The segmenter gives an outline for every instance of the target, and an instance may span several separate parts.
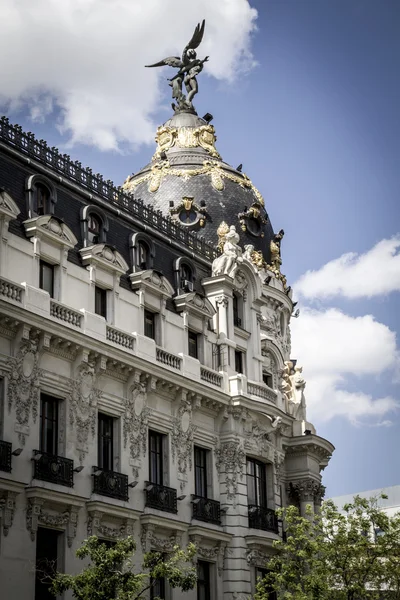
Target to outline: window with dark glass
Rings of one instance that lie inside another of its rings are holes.
[[[161,577],[156,579],[151,578],[150,596],[150,600],[154,600],[159,597],[161,600],[165,600],[166,595],[165,592],[166,587],[165,582],[165,577]],[[162,560],[166,560],[166,557],[163,553]]]
[[[138,244],[137,249],[137,265],[141,270],[145,270],[150,268],[150,251],[148,246],[144,241],[140,241]]]
[[[180,288],[183,290],[188,291],[192,291],[193,289],[193,272],[190,266],[184,263],[180,265],[180,273],[179,271],[180,281]]]
[[[203,448],[195,446],[194,449],[194,456],[195,478],[195,494],[204,498],[207,498],[207,487],[208,483],[207,478],[207,462],[209,451]]]
[[[203,561],[198,561],[197,564],[197,600],[210,600],[210,563]]]
[[[107,292],[105,289],[95,286],[95,313],[107,319]]]
[[[102,225],[100,218],[94,214],[89,214],[87,225],[87,239],[88,243],[93,244],[97,244],[100,242],[100,238]]]
[[[256,582],[257,584],[259,579],[263,579],[267,576],[268,572],[268,570],[264,568],[262,568],[256,567]],[[273,591],[272,592],[270,588],[267,588],[268,596],[268,600],[277,600],[277,593]]]
[[[36,536],[35,594],[35,600],[54,600],[54,596],[50,591],[51,580],[61,566],[57,564],[58,560],[58,549],[62,532],[51,529],[39,527]]]
[[[149,474],[150,482],[160,485],[164,485],[163,462],[163,449],[165,436],[163,434],[149,430]]]
[[[243,362],[244,364],[243,356],[244,356],[242,351],[236,350],[235,351],[235,371],[239,374],[243,374]]]
[[[238,327],[242,327],[242,322],[240,310],[240,305],[238,296],[235,292],[233,295],[233,307],[234,325]]]
[[[263,381],[265,384],[266,385],[272,389],[273,387],[273,379],[272,375],[264,371],[263,372]]]
[[[188,332],[188,352],[189,356],[190,356],[197,359],[198,357],[198,335],[197,333],[190,330]]]
[[[144,335],[152,339],[155,339],[155,314],[147,310],[145,310],[144,315]]]
[[[50,214],[50,198],[51,194],[49,188],[40,182],[35,185],[35,189],[36,211],[37,215],[42,216],[40,215]]]
[[[54,266],[41,260],[39,266],[39,288],[49,293],[50,297],[53,298],[54,296]]]
[[[40,451],[48,453],[52,455],[58,455],[58,414],[59,400],[50,396],[42,394],[41,396],[40,413],[40,445],[39,447]]]
[[[99,412],[98,417],[98,461],[97,466],[102,469],[110,471],[114,469],[114,418]]]
[[[266,478],[266,471],[265,464],[253,458],[247,458],[247,485],[248,505],[263,508],[267,508]]]

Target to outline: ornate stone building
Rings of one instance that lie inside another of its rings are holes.
[[[34,571],[43,558],[57,560],[58,569],[73,573],[82,567],[74,552],[88,535],[95,534],[109,542],[132,533],[138,541],[138,555],[152,548],[167,552],[176,544],[196,543],[199,572],[198,591],[187,592],[187,598],[234,599],[252,593],[258,569],[264,568],[274,540],[285,534],[274,510],[291,502],[318,507],[322,496],[321,474],[334,449],[307,421],[302,370],[290,356],[290,319],[294,308],[291,291],[282,273],[280,247],[283,231],[275,235],[260,193],[242,171],[226,164],[217,152],[211,114],[200,119],[192,108],[181,109],[157,131],[157,148],[149,165],[117,187],[2,118],[0,122],[0,359],[1,383],[0,418],[0,578],[3,598],[44,600],[48,593]],[[159,593],[175,600],[180,594],[160,584]]]

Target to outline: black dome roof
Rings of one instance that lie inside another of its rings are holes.
[[[123,186],[124,190],[167,216],[171,217],[182,226],[197,231],[206,239],[216,245],[218,241],[217,229],[223,221],[228,225],[235,225],[240,237],[240,245],[252,244],[256,250],[262,251],[265,261],[270,262],[270,242],[273,237],[273,230],[264,206],[264,199],[246,175],[233,168],[222,160],[215,147],[215,131],[213,126],[193,112],[180,112],[176,114],[157,130],[157,149],[150,163],[134,175],[129,176]]]

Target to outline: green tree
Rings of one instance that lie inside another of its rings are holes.
[[[89,564],[77,575],[57,573],[52,581],[51,590],[54,595],[59,595],[68,590],[72,590],[74,599],[83,600],[135,600],[139,598],[156,583],[157,579],[164,577],[173,588],[179,588],[184,591],[190,590],[195,586],[197,579],[196,569],[192,560],[196,552],[195,545],[189,544],[185,551],[176,546],[171,554],[166,557],[156,551],[145,554],[141,572],[135,572],[133,558],[136,547],[134,539],[129,537],[117,541],[115,545],[110,547],[100,541],[95,535],[86,540],[76,553],[77,557],[81,559],[89,559]]]
[[[352,503],[345,505],[341,513],[331,500],[324,502],[320,513],[314,515],[310,509],[305,517],[300,516],[297,508],[293,506],[279,511],[285,525],[287,538],[285,542],[280,540],[274,543],[276,553],[268,563],[269,574],[257,587],[256,600],[267,600],[271,587],[283,600],[359,600],[367,598],[371,600],[386,598],[400,599],[400,514],[390,518],[378,507],[379,496],[368,499],[355,496]]]

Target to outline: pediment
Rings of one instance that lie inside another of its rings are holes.
[[[134,290],[143,288],[148,289],[159,295],[162,295],[166,297],[171,297],[174,293],[174,289],[166,277],[162,273],[155,270],[150,269],[148,270],[140,271],[130,274],[131,285]]]
[[[43,215],[26,220],[24,223],[25,232],[28,238],[35,237],[42,238],[55,245],[72,248],[79,242],[69,227],[60,219],[52,215]]]
[[[217,312],[209,300],[205,297],[195,292],[191,292],[174,297],[174,301],[177,311],[181,312],[182,311],[192,312],[193,313],[203,317],[210,318]]]
[[[121,274],[125,273],[130,268],[122,255],[114,248],[107,244],[103,243],[79,249],[79,250],[83,263],[85,266],[94,264],[99,266],[108,271],[112,271]]]
[[[0,214],[9,218],[10,219],[15,219],[21,212],[19,208],[16,203],[8,192],[2,191],[0,194]]]

